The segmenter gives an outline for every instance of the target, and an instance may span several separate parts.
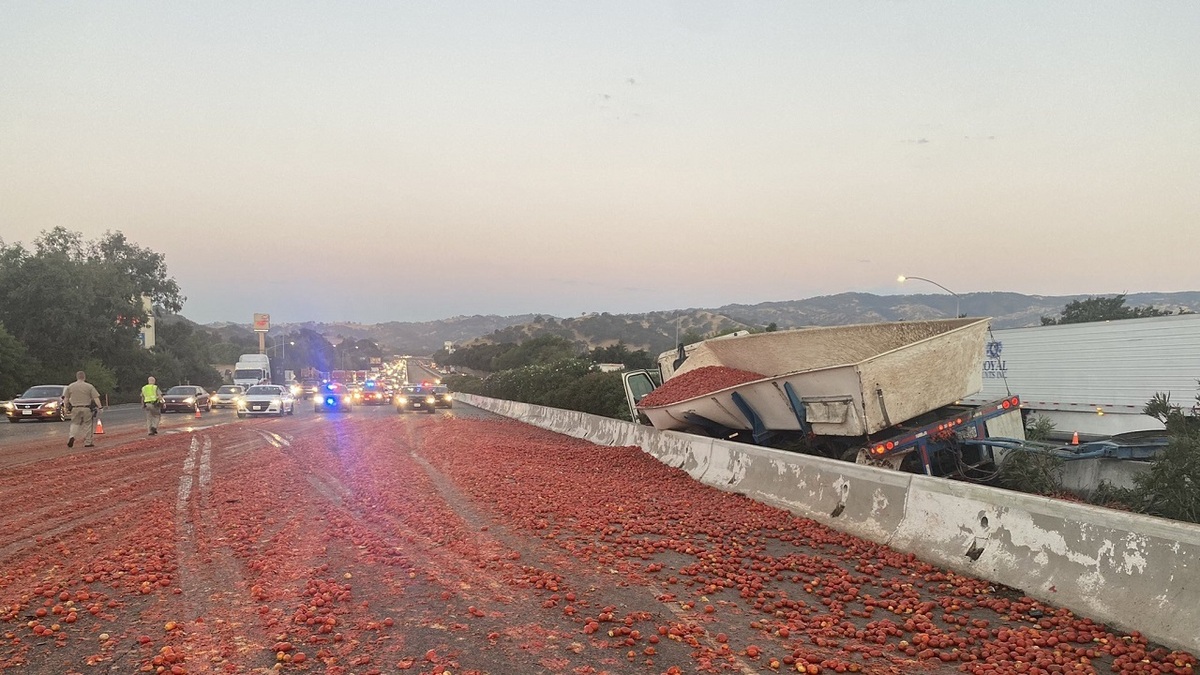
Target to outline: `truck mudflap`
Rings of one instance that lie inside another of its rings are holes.
[[[992,436],[999,436],[997,444],[1004,448],[1016,436],[1024,437],[1020,416],[1020,400],[1018,396],[1012,396],[987,403],[971,410],[948,416],[883,440],[878,440],[859,450],[855,463],[899,470],[907,463],[911,463],[910,456],[915,455],[922,471],[928,475],[935,475],[934,466],[938,455],[948,452],[956,453],[957,466],[963,473],[979,468],[980,464],[993,462],[989,440]],[[960,452],[963,445],[978,449],[977,456],[965,461]],[[989,430],[989,423],[998,428]]]

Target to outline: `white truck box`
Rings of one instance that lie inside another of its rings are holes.
[[[265,382],[270,382],[271,374],[269,359],[266,354],[242,354],[235,366],[233,380],[234,384],[246,387]]]
[[[999,398],[1010,393],[1020,395],[1024,409],[1054,421],[1057,434],[1067,438],[1077,431],[1083,437],[1098,437],[1133,431],[1162,429],[1162,423],[1141,413],[1144,406],[1157,393],[1170,394],[1171,400],[1193,415],[1200,378],[1200,313],[1175,316],[992,330],[985,346],[981,392],[964,400],[971,404]]]

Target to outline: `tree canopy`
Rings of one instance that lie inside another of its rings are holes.
[[[1171,311],[1160,310],[1151,306],[1127,307],[1125,293],[1110,297],[1101,296],[1091,297],[1085,300],[1075,300],[1066,305],[1058,318],[1042,316],[1041,325],[1069,324],[1171,315]]]
[[[108,232],[95,240],[85,240],[81,234],[59,226],[43,232],[30,246],[0,242],[0,353],[0,394],[9,395],[34,383],[69,383],[78,369],[87,370],[90,380],[105,394],[136,391],[147,375],[157,370],[165,383],[176,377],[206,386],[217,376],[207,364],[207,336],[194,336],[194,330],[161,323],[157,328],[159,348],[152,353],[140,347],[139,330],[149,319],[143,298],[162,311],[177,312],[185,300],[176,281],[168,275],[163,255],[132,243],[120,232]]]

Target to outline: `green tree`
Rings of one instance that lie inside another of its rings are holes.
[[[1168,444],[1154,460],[1148,470],[1135,477],[1135,490],[1131,491],[1135,507],[1148,514],[1194,523],[1200,522],[1200,465],[1200,418],[1186,414],[1181,406],[1171,403],[1168,395],[1158,394],[1144,407],[1144,413],[1163,421],[1168,435]],[[1195,400],[1196,408],[1200,410],[1200,394]]]
[[[629,416],[623,383],[620,373],[606,373],[593,371],[569,382],[549,395],[550,405],[557,407],[627,420]]]
[[[0,323],[0,399],[10,399],[20,394],[29,386],[33,384],[32,380],[38,368],[37,364],[30,358],[23,344],[5,330]]]
[[[439,363],[463,367],[478,371],[492,372],[494,368],[494,362],[497,357],[517,348],[517,344],[509,342],[501,343],[486,343],[460,347],[452,354],[446,353],[444,357],[438,360]]]
[[[617,344],[606,347],[597,347],[590,352],[588,358],[595,363],[622,363],[627,370],[645,369],[654,367],[654,360],[646,350],[631,351],[624,343],[619,341]]]
[[[298,372],[305,368],[313,368],[319,371],[327,372],[335,369],[336,354],[333,345],[321,335],[315,331],[306,328],[294,333],[289,334],[283,337],[288,343],[284,367]]]
[[[107,362],[138,345],[138,328],[148,318],[143,308],[143,295],[159,306],[177,311],[184,300],[175,281],[167,276],[162,255],[129,243],[121,233],[109,232],[99,239],[87,243],[80,233],[57,227],[42,233],[30,250],[19,244],[5,245],[0,241],[0,320],[10,332],[49,373],[75,370],[91,357]]]
[[[157,327],[154,366],[164,370],[160,372],[148,373],[138,378],[138,386],[143,383],[146,375],[153,374],[164,387],[180,384],[192,384],[212,388],[222,383],[222,376],[212,367],[209,347],[214,337],[206,331],[197,329],[189,321],[161,322]]]
[[[492,369],[496,371],[507,370],[537,364],[550,363],[575,357],[576,349],[571,341],[563,337],[555,335],[544,335],[521,343],[516,349],[510,350],[496,357]]]
[[[1127,307],[1125,293],[1109,297],[1102,296],[1090,297],[1085,300],[1075,300],[1066,305],[1058,318],[1041,316],[1041,325],[1054,325],[1116,320],[1171,315],[1171,311],[1158,310],[1152,306],[1134,307]]]

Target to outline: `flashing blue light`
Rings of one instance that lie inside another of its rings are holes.
[[[337,399],[333,397],[329,397],[325,399],[326,405],[332,406],[336,405],[337,401]]]

